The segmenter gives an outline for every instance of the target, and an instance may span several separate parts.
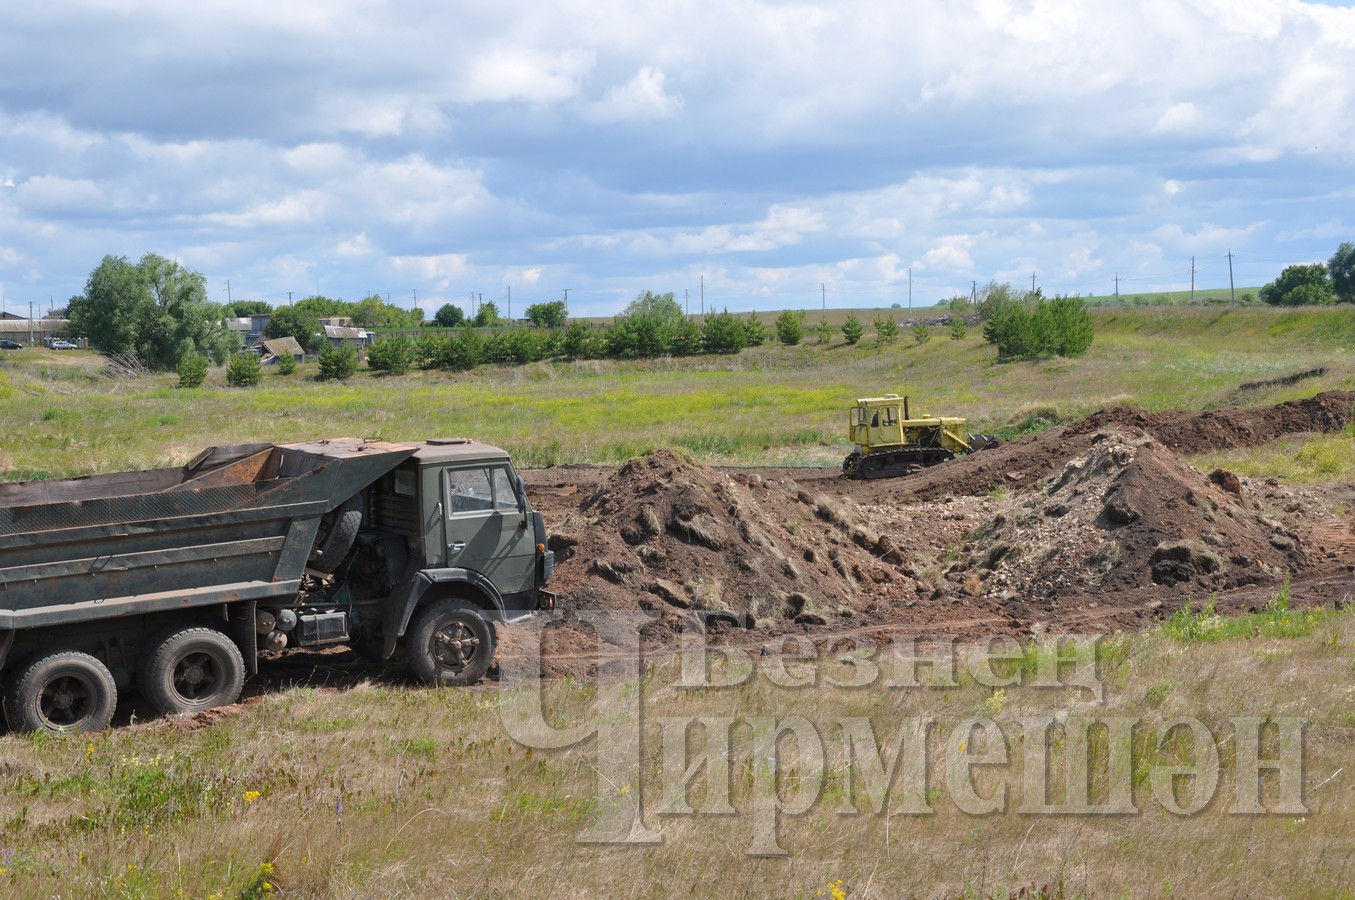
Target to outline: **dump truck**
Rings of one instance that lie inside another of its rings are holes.
[[[844,476],[855,479],[876,479],[905,475],[965,454],[998,446],[998,439],[988,434],[965,435],[965,418],[922,415],[916,418],[911,417],[908,397],[887,393],[882,397],[858,399],[850,409],[848,435],[854,446],[843,462],[842,469]]]
[[[345,644],[384,660],[401,651],[416,675],[429,684],[460,685],[480,680],[493,662],[497,629],[554,606],[555,596],[545,588],[555,565],[542,516],[534,510],[505,450],[460,437],[405,444],[342,438],[290,444],[263,443],[209,448],[182,467],[0,485],[0,701],[11,730],[90,731],[108,727],[121,693],[133,690],[160,713],[192,712],[232,703],[239,697],[246,677],[257,672],[261,652]]]

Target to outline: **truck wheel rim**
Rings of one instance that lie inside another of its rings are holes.
[[[437,630],[434,635],[432,648],[434,660],[440,668],[455,672],[460,672],[469,666],[479,647],[479,639],[466,624],[459,622],[450,622]]]
[[[173,677],[174,688],[177,694],[186,700],[197,701],[211,696],[215,694],[221,681],[221,667],[219,662],[213,655],[203,652],[185,654],[175,667]]]
[[[67,728],[78,725],[92,714],[96,703],[94,685],[77,675],[64,675],[52,679],[44,686],[38,700],[39,712],[43,719],[54,727]]]

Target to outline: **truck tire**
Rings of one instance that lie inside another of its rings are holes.
[[[117,703],[117,692],[112,674],[101,661],[85,653],[65,651],[33,657],[15,672],[4,695],[4,713],[10,729],[16,731],[43,731],[58,733],[102,731],[109,726]]]
[[[428,684],[449,686],[474,684],[486,674],[494,655],[495,643],[494,630],[480,609],[465,601],[449,598],[436,601],[418,614],[407,641],[410,666],[416,675]]]
[[[326,574],[332,574],[348,554],[360,528],[363,514],[363,503],[360,495],[356,495],[323,518],[315,544],[307,563],[308,568]]]
[[[238,648],[226,634],[208,627],[180,627],[160,635],[143,654],[138,674],[138,686],[142,695],[154,709],[163,714],[199,711],[232,703],[240,696],[244,680],[244,661]]]

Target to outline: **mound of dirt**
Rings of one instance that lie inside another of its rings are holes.
[[[1204,593],[1278,581],[1284,572],[1302,569],[1307,561],[1296,534],[1263,515],[1249,482],[1221,469],[1205,477],[1179,460],[1168,448],[1143,431],[1128,428],[1124,433],[1103,431],[1092,434],[1090,450],[1066,463],[1060,472],[1022,494],[975,533],[961,561],[952,567],[951,578],[963,578],[970,592],[1045,604],[1079,594],[1129,591],[1158,585],[1173,586],[1177,593]]]
[[[1173,452],[1187,454],[1259,445],[1293,433],[1338,431],[1351,424],[1355,392],[1329,391],[1308,399],[1269,406],[1199,412],[1177,411],[1150,413],[1124,406],[1098,412],[1084,419],[937,466],[908,477],[892,480],[891,492],[899,500],[922,500],[951,495],[984,495],[1000,485],[1012,490],[1025,488],[1061,469],[1065,461],[1088,451],[1095,436],[1110,427],[1135,428],[1147,433]]]
[[[811,494],[789,480],[768,480],[755,473],[728,475],[686,460],[666,450],[629,461],[590,495],[550,538],[560,563],[552,586],[567,601],[565,608],[645,609],[663,612],[665,622],[675,630],[683,617],[697,613],[746,627],[824,624],[833,618],[850,618],[879,605],[913,601],[919,588],[903,570],[907,560],[890,538],[870,531],[854,501]]]

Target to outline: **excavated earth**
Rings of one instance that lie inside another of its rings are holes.
[[[1198,472],[1179,456],[1256,445],[1288,435],[1338,431],[1350,425],[1355,392],[1327,392],[1311,399],[1258,408],[1155,413],[1120,407],[906,477],[870,482],[845,481],[835,470],[711,468],[663,450],[616,468],[564,466],[524,472],[533,504],[546,515],[557,557],[555,589],[565,616],[547,642],[548,667],[567,672],[597,655],[576,611],[594,609],[645,610],[655,618],[643,637],[652,649],[672,645],[684,624],[698,618],[722,641],[762,644],[800,633],[824,648],[840,637],[882,641],[896,634],[973,636],[1139,628],[1193,600],[1199,605],[1211,596],[1220,611],[1254,610],[1270,602],[1287,576],[1294,604],[1344,604],[1355,590],[1355,485],[1297,488],[1243,478],[1226,471]]]

